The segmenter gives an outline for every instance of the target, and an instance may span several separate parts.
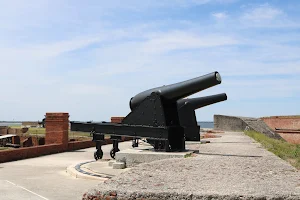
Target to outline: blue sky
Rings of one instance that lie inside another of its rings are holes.
[[[300,1],[296,0],[251,1],[241,0],[163,0],[157,1],[143,0],[111,1],[89,0],[85,1],[77,0],[14,0],[8,1],[0,0],[0,67],[1,71],[0,120],[41,120],[46,112],[69,112],[72,120],[92,120],[96,121],[109,120],[111,116],[126,116],[130,111],[128,104],[131,97],[146,89],[189,79],[215,71],[220,73],[223,80],[222,84],[196,94],[191,97],[197,97],[226,92],[228,96],[228,101],[209,106],[196,111],[198,121],[212,121],[214,114],[219,114],[257,117],[275,115],[293,115],[300,114],[299,102],[300,98]]]

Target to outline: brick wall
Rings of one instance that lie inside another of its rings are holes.
[[[275,130],[275,128],[280,129],[293,129],[295,130],[300,129],[300,116],[272,116],[270,117],[264,117],[260,118],[272,129]],[[290,143],[299,144],[300,144],[300,131],[288,132],[290,131],[276,131],[283,139]]]
[[[95,142],[94,142],[90,140],[91,141],[77,141],[69,142],[68,145],[68,151],[76,150],[81,149],[93,147],[95,147]]]
[[[286,129],[300,129],[300,116],[272,116],[270,117],[265,117],[261,118],[271,129],[275,130],[275,128]]]
[[[45,155],[62,152],[64,151],[63,145],[59,144],[52,144],[50,145],[36,146],[32,147],[22,148],[10,150],[4,150],[0,151],[0,163],[18,160],[23,159],[36,157],[40,156]]]
[[[17,134],[17,130],[14,128],[8,128],[7,133],[10,134]]]
[[[69,117],[69,113],[46,113],[46,138],[31,137],[32,144],[36,145],[44,141],[41,141],[43,138],[46,142],[46,144],[41,146],[36,146],[16,149],[8,150],[4,150],[0,151],[0,163],[35,157],[67,151],[70,151],[84,148],[95,147],[95,143],[92,141],[80,141],[68,142]],[[116,123],[120,123],[124,117],[112,117],[112,122]],[[14,143],[21,142],[20,140],[25,139],[25,137],[18,136],[14,139]],[[111,144],[113,140],[107,139],[105,144]],[[132,138],[122,137],[123,141],[127,141]]]
[[[68,147],[68,143],[69,119],[69,114],[67,113],[46,113],[46,118],[45,122],[46,126],[46,135],[45,140],[46,144],[62,144],[67,151]]]
[[[6,126],[0,126],[0,135],[4,135],[7,134],[8,131],[8,127]]]
[[[290,143],[295,144],[300,144],[300,132],[298,133],[290,133],[282,132],[278,132],[279,135],[285,140]]]

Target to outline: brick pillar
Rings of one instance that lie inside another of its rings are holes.
[[[111,122],[114,123],[121,123],[122,121],[125,117],[111,117]],[[125,137],[127,136],[121,136],[121,139],[122,141],[129,140]]]
[[[54,143],[58,144],[62,144],[64,150],[67,150],[68,146],[68,142],[69,120],[69,114],[67,113],[46,113],[46,118],[45,122],[46,128],[46,132],[45,143],[48,144],[54,144]]]
[[[111,122],[114,123],[121,123],[122,121],[125,117],[111,117]]]

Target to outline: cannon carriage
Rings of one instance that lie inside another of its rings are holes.
[[[182,99],[193,94],[214,86],[221,83],[221,77],[218,71],[178,83],[155,88],[142,92],[131,98],[129,104],[132,111],[119,123],[115,123],[103,122],[99,123],[71,121],[71,131],[91,132],[93,135],[93,139],[96,143],[96,151],[94,155],[95,159],[101,159],[103,155],[101,148],[102,143],[104,140],[104,135],[110,135],[113,142],[113,147],[109,154],[114,158],[115,153],[119,151],[118,144],[122,136],[132,137],[135,142],[133,146],[137,146],[136,140],[140,138],[146,138],[148,143],[152,145],[155,151],[185,151],[185,140],[200,141],[200,128],[197,124],[194,110],[214,103],[226,100],[227,98],[226,94],[217,95],[192,99]]]

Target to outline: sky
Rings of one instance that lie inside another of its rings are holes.
[[[113,0],[109,1],[93,0],[0,0],[0,120],[41,120],[47,112],[69,112],[71,120],[109,121],[111,116],[125,116],[130,112],[129,103],[130,98],[138,93],[151,88],[183,81],[217,71],[222,75],[221,84],[195,94],[190,97],[201,97],[225,92],[228,97],[227,101],[215,104],[196,110],[197,121],[212,121],[214,114],[254,117],[281,115],[300,115],[300,96],[300,0],[252,0],[137,0]]]

